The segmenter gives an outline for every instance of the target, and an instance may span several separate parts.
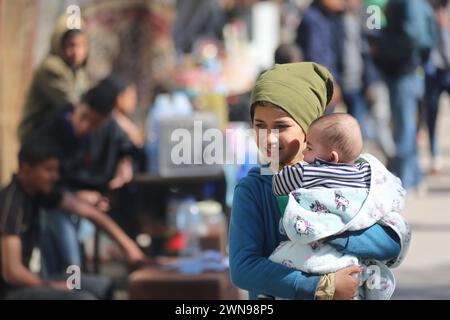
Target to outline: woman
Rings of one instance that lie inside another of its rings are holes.
[[[356,294],[359,282],[353,274],[363,271],[358,267],[350,267],[322,276],[305,273],[271,262],[268,258],[281,241],[288,239],[277,231],[281,215],[276,198],[272,192],[272,175],[260,175],[260,168],[253,168],[246,177],[242,179],[235,189],[230,226],[230,269],[232,281],[237,287],[248,290],[250,299],[255,299],[259,294],[263,294],[292,299],[352,299]],[[278,142],[279,152],[279,162],[281,166],[295,163],[302,159],[302,152],[305,147],[305,134],[311,122],[323,114],[333,95],[333,83],[331,74],[322,66],[309,62],[278,65],[260,76],[252,93],[251,106],[251,118],[257,137],[262,129],[267,130],[266,141],[257,141],[258,148],[263,152]],[[376,225],[358,232],[346,232],[330,238],[327,242],[341,252],[351,254],[363,258],[371,258],[382,261],[397,256],[400,251],[399,239],[391,229]],[[277,138],[271,131],[275,129],[279,131]]]

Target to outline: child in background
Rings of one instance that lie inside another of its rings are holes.
[[[117,88],[119,93],[116,100],[116,105],[112,113],[113,117],[119,126],[127,135],[136,147],[141,148],[144,146],[145,139],[144,134],[130,118],[133,114],[135,112],[138,101],[136,85],[133,82],[126,78],[118,75],[112,74],[109,78]]]

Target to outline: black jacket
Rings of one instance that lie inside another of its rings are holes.
[[[73,106],[70,106],[50,119],[38,130],[38,134],[46,137],[46,141],[53,143],[59,151],[60,157],[60,169],[61,179],[60,183],[63,188],[74,190],[86,189],[97,190],[101,192],[106,191],[108,183],[114,176],[118,163],[124,156],[129,155],[135,158],[138,153],[138,150],[129,139],[119,126],[115,120],[111,118],[104,126],[100,128],[93,134],[89,136],[81,138],[75,136],[73,132],[73,128],[68,119],[73,110]]]

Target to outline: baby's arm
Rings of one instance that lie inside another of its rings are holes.
[[[349,231],[328,238],[326,242],[337,250],[345,254],[353,255],[362,258],[383,261],[392,259],[398,256],[400,252],[400,241],[398,237],[390,227],[383,226],[376,224],[366,229],[355,231]]]
[[[272,182],[273,193],[278,196],[283,195],[287,195],[291,192],[297,189],[302,187],[303,183],[303,179],[304,163],[299,162],[293,165],[285,166],[282,170],[275,174],[274,174]]]

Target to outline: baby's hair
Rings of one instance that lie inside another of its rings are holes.
[[[357,160],[363,149],[363,141],[360,127],[358,121],[351,115],[344,113],[332,113],[334,114],[325,115],[316,119],[311,123],[310,128],[314,127],[319,129],[321,133],[321,141],[327,148],[332,149],[339,153],[339,162],[344,163],[353,163]]]

